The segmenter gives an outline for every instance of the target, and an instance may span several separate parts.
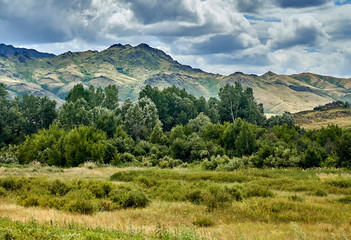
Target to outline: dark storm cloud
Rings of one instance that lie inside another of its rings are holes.
[[[320,34],[319,30],[313,27],[307,26],[306,27],[302,27],[296,30],[292,36],[290,37],[285,38],[277,39],[272,42],[273,43],[271,47],[275,49],[280,49],[287,48],[299,45],[303,45],[308,47],[312,47],[317,46],[319,42]]]
[[[279,8],[300,8],[315,7],[324,5],[331,2],[331,0],[234,0],[234,4],[239,12],[246,13],[258,13],[263,12],[261,11],[268,8],[270,9],[278,7]]]
[[[270,64],[270,60],[268,58],[267,54],[259,54],[250,56],[245,55],[241,56],[221,55],[213,55],[205,56],[207,63],[211,65],[221,64],[222,65],[249,65],[262,66],[266,66]]]
[[[182,0],[152,0],[148,1],[142,0],[123,0],[128,3],[136,18],[144,24],[151,24],[159,22],[168,21],[196,21],[196,15],[187,8],[184,4]]]
[[[278,23],[273,23],[269,30],[271,38],[267,44],[273,49],[281,49],[288,48],[296,46],[315,47],[327,40],[329,36],[324,30],[323,25],[319,23],[316,19],[306,16],[295,16],[291,17],[286,17],[282,22]]]
[[[258,0],[237,0],[233,2],[238,10],[239,11],[245,13],[257,13],[265,7],[265,6],[270,4],[270,1]]]
[[[331,2],[330,0],[275,0],[275,4],[280,7],[283,8],[300,8],[311,7],[320,6],[325,4]]]
[[[63,42],[73,39],[75,33],[78,29],[79,22],[72,21],[76,13],[89,7],[89,1],[67,0],[55,1],[55,2],[43,0],[25,1],[14,0],[12,1],[0,0],[0,33],[3,39],[9,41],[16,41],[40,43],[53,42]]]
[[[333,39],[336,40],[351,39],[351,20],[345,19],[341,20],[339,20],[335,22],[331,23],[332,27],[328,27],[328,32]]]
[[[245,49],[245,48],[249,47],[244,41],[243,39],[240,39],[240,37],[235,35],[216,35],[201,43],[194,44],[193,46],[193,50],[192,54],[196,54],[200,55],[205,54],[226,53],[230,53],[234,51],[235,50]]]

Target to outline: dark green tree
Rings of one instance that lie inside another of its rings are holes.
[[[103,103],[102,102],[102,107],[104,107],[110,110],[117,111],[119,105],[118,92],[119,94],[118,88],[114,85],[109,85],[104,89],[105,91],[105,97]]]
[[[73,167],[77,166],[82,163],[89,161],[99,163],[103,163],[103,158],[105,155],[106,149],[106,145],[102,143],[106,140],[106,134],[102,131],[89,126],[80,126],[77,128],[75,128],[70,131],[65,138],[64,143],[64,154],[66,161],[66,165],[69,167]]]
[[[16,97],[15,101],[23,117],[22,130],[25,135],[29,135],[35,133],[40,129],[49,127],[57,117],[56,104],[55,100],[51,100],[46,96],[42,97],[31,95],[25,94],[21,97]]]
[[[228,84],[223,87],[219,90],[219,96],[220,100],[219,105],[219,114],[222,122],[235,122],[239,118],[243,119],[250,123],[257,124],[255,125],[263,126],[265,119],[263,108],[262,104],[257,104],[254,98],[252,88],[247,88],[244,90],[240,83],[236,82],[234,87]]]
[[[22,115],[17,106],[14,102],[7,99],[7,93],[6,86],[2,83],[0,83],[0,148],[5,145],[11,144],[15,144],[21,141],[23,137],[21,129],[22,129],[23,120]]]
[[[93,117],[92,113],[88,104],[84,98],[81,98],[74,102],[66,102],[60,107],[58,117],[58,124],[62,127],[66,129],[71,129],[79,126],[80,125],[84,125],[88,126],[92,125]]]
[[[344,167],[351,168],[351,134],[349,133],[341,135],[343,136],[338,140],[336,147],[336,151],[338,158],[337,163],[337,167]]]

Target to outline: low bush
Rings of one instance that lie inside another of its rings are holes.
[[[274,197],[274,193],[267,188],[267,187],[256,185],[249,185],[249,186],[245,188],[244,193],[245,191],[245,196],[249,198],[252,197],[266,197],[264,198]]]
[[[6,196],[7,194],[6,190],[2,187],[0,187],[0,197]]]
[[[200,190],[194,190],[190,192],[186,195],[186,199],[192,203],[197,205],[202,203],[204,201],[203,196],[203,192]]]
[[[301,202],[304,200],[302,198],[296,195],[293,195],[289,197],[290,200],[295,201]]]
[[[232,171],[238,169],[244,168],[245,166],[245,164],[242,158],[232,158],[228,163],[220,164],[217,166],[216,170],[227,171]]]
[[[351,179],[339,179],[335,180],[330,180],[326,182],[328,184],[336,187],[343,188],[351,188]]]
[[[211,227],[215,225],[215,223],[210,219],[204,217],[202,218],[197,219],[193,222],[193,226],[194,225],[198,227]]]
[[[66,208],[68,211],[82,214],[91,214],[95,213],[98,209],[98,205],[96,201],[84,199],[74,199],[68,203],[66,207]]]
[[[351,194],[350,196],[346,196],[338,199],[337,201],[341,203],[347,204],[351,204]]]
[[[82,189],[78,190],[74,190],[69,192],[65,197],[65,198],[67,202],[64,208],[68,211],[83,214],[91,214],[96,212],[99,210],[98,203],[98,202],[95,197],[89,190],[85,189]]]
[[[203,195],[204,202],[202,203],[207,207],[208,211],[212,211],[217,208],[228,206],[232,201],[233,200],[231,195],[227,192],[225,188],[217,186],[211,186],[208,191],[205,191]]]
[[[116,203],[119,208],[139,208],[146,207],[150,202],[150,200],[144,192],[139,189],[125,186],[120,186],[110,192],[109,196],[111,200],[115,203]]]
[[[317,189],[313,194],[313,195],[321,197],[324,197],[328,195],[329,194],[325,191],[321,189]]]

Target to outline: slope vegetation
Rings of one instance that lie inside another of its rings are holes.
[[[343,79],[324,76],[308,73],[293,75],[279,75],[269,72],[261,76],[244,74],[239,72],[226,76],[208,73],[179,63],[163,52],[144,44],[136,46],[116,44],[103,51],[67,52],[55,57],[51,56],[40,58],[29,54],[18,52],[14,54],[0,54],[0,82],[4,83],[9,87],[10,95],[33,93],[40,96],[46,95],[61,103],[69,90],[76,84],[81,83],[86,86],[92,85],[104,87],[110,84],[118,85],[120,92],[120,98],[123,102],[127,98],[135,99],[139,91],[147,85],[156,86],[161,88],[174,85],[184,89],[195,96],[216,97],[219,89],[227,83],[232,84],[239,81],[242,85],[252,87],[257,101],[263,103],[267,113],[281,113],[285,111],[296,112],[308,109],[336,100],[351,101],[351,79]]]

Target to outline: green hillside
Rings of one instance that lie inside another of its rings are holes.
[[[257,101],[263,103],[267,113],[281,113],[285,111],[296,112],[308,109],[336,100],[351,101],[351,79],[343,79],[323,76],[307,73],[288,76],[284,75],[279,75],[269,72],[261,76],[244,74],[239,72],[226,76],[208,73],[179,63],[160,50],[151,47],[145,44],[135,46],[116,44],[103,51],[67,52],[58,56],[49,58],[34,58],[24,54],[10,55],[0,54],[0,81],[7,85],[12,96],[17,94],[32,93],[40,96],[45,95],[61,103],[67,93],[74,85],[81,83],[86,86],[90,85],[104,87],[111,84],[119,86],[121,102],[128,97],[135,99],[142,88],[147,84],[160,87],[175,86],[186,89],[190,93],[196,96],[217,97],[218,89],[228,83],[240,82],[242,85],[252,87]]]

